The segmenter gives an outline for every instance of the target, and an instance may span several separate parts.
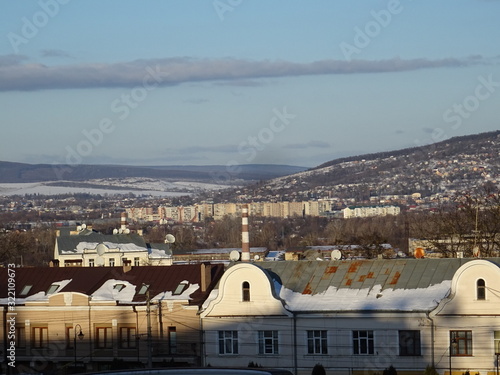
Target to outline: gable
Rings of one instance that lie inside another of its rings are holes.
[[[452,280],[450,296],[440,304],[435,313],[437,315],[500,315],[500,269],[499,265],[489,260],[480,259],[468,262],[459,268],[456,272]]]
[[[209,302],[205,310],[201,317],[229,316],[255,316],[259,315],[274,316],[291,315],[284,307],[282,301],[275,293],[273,282],[267,273],[260,267],[250,263],[240,263],[227,269],[220,280],[217,297]]]

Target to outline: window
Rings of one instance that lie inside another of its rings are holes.
[[[258,338],[259,354],[263,355],[268,354],[278,354],[278,331],[274,331],[268,330],[270,331],[258,331]]]
[[[219,341],[219,354],[238,354],[238,331],[218,331]]]
[[[308,354],[327,354],[327,330],[313,330],[311,331],[307,331],[307,342]]]
[[[31,289],[32,287],[32,285],[25,285],[22,289],[20,293],[21,296],[27,295]]]
[[[494,350],[495,354],[500,354],[500,331],[494,331]]]
[[[369,355],[374,354],[374,338],[373,331],[353,331],[353,353],[356,355]]]
[[[126,287],[125,284],[115,284],[113,287],[113,289],[119,292],[124,288]]]
[[[114,267],[115,265],[115,260],[114,258],[110,258],[109,261],[109,265],[110,267]]]
[[[420,335],[420,331],[416,330],[404,330],[399,332],[399,356],[420,356],[421,354]]]
[[[174,326],[169,326],[168,329],[168,340],[169,354],[176,354],[177,350],[177,346],[176,327]]]
[[[486,290],[485,281],[482,279],[478,279],[477,282],[477,300],[485,300],[486,298]]]
[[[24,349],[26,347],[25,330],[25,326],[16,326],[16,337],[15,341],[16,345],[16,348],[20,349]]]
[[[242,301],[250,301],[250,287],[249,283],[245,281],[242,285]]]
[[[54,293],[59,289],[60,285],[56,284],[52,284],[48,289],[46,293],[46,295],[49,295]]]
[[[450,331],[450,352],[452,356],[472,356],[472,331]]]
[[[120,348],[125,349],[131,349],[136,348],[136,328],[134,327],[120,327],[119,333],[120,337]]]
[[[72,326],[67,326],[66,329],[66,349],[73,349],[74,345],[74,331]]]
[[[89,264],[89,267],[93,267],[95,266],[95,262],[93,258],[88,260]]]
[[[182,294],[182,292],[186,289],[189,284],[188,281],[184,280],[178,285],[173,293],[173,295],[178,295]]]
[[[37,348],[47,348],[48,346],[48,327],[44,326],[46,327],[33,327],[32,330],[32,347]]]
[[[138,293],[136,294],[143,295],[147,293],[145,292],[147,292],[149,288],[149,284],[142,284],[142,285]]]
[[[113,347],[112,344],[112,328],[110,327],[97,327],[96,330],[95,343],[96,341],[96,347],[100,349],[110,349]]]
[[[140,266],[140,258],[138,257],[134,257],[134,266]]]

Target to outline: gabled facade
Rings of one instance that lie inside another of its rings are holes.
[[[500,270],[498,260],[448,259],[408,259],[404,260],[381,260],[314,262],[263,262],[258,264],[238,264],[228,269],[221,279],[219,287],[205,304],[201,316],[205,339],[204,364],[214,366],[245,366],[252,362],[267,367],[284,367],[296,374],[310,374],[315,364],[320,363],[326,368],[328,374],[370,374],[380,373],[391,365],[401,374],[421,374],[427,365],[434,365],[441,374],[449,374],[451,361],[453,375],[462,375],[467,369],[472,374],[495,375],[496,359],[495,355],[500,337]],[[449,352],[451,340],[456,337],[458,348]]]

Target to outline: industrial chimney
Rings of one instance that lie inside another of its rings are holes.
[[[243,206],[242,204],[242,249],[241,260],[246,262],[250,261],[250,249],[249,240],[248,217],[248,204],[244,204]]]
[[[127,214],[126,212],[122,212],[121,215],[121,225],[120,230],[124,233],[127,228]]]

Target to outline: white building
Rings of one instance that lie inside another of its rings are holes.
[[[470,374],[494,375],[496,370],[496,353],[500,353],[500,260],[446,259],[407,259],[399,260],[264,262],[257,264],[239,263],[227,269],[220,281],[218,288],[204,304],[201,317],[205,346],[203,365],[231,367],[246,366],[251,362],[267,367],[283,367],[298,375],[309,375],[315,364],[321,363],[329,374],[350,375],[379,374],[391,365],[401,374],[422,374],[427,365],[434,365],[438,372],[445,375],[461,375],[468,370]]]
[[[400,208],[397,206],[382,206],[377,205],[373,206],[353,206],[347,207],[342,210],[343,214],[343,218],[368,217],[379,216],[394,215],[398,215],[400,212]]]

